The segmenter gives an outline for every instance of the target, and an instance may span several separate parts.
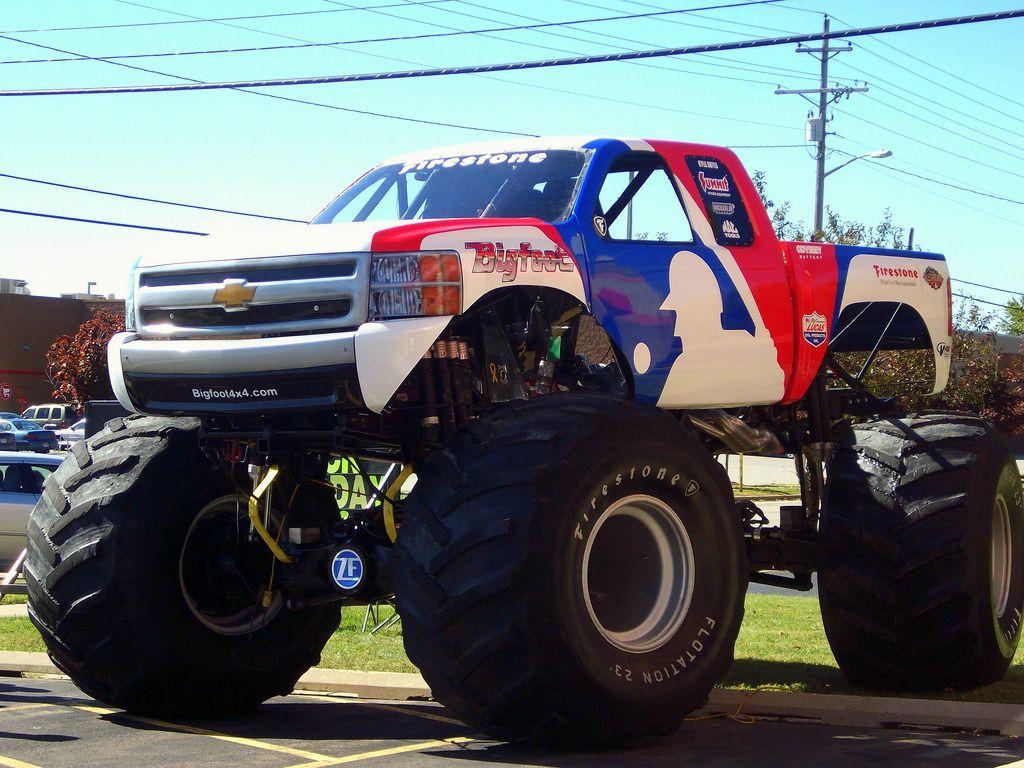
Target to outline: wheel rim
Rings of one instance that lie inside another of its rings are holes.
[[[248,635],[266,626],[282,608],[283,601],[279,592],[275,594],[269,606],[263,606],[262,601],[272,564],[273,556],[262,541],[251,537],[247,511],[247,498],[239,495],[230,495],[213,500],[198,513],[188,530],[179,560],[179,583],[184,600],[195,617],[207,628],[222,635]]]
[[[994,506],[992,539],[991,576],[992,603],[997,618],[1002,618],[1006,611],[1010,592],[1012,568],[1012,545],[1009,509],[1002,494],[997,494]]]
[[[660,648],[675,635],[687,614],[694,586],[694,564],[692,547],[686,529],[671,506],[651,495],[634,495],[619,500],[607,508],[595,523],[584,549],[582,565],[582,588],[588,615],[601,636],[614,646],[629,653],[646,653]]]

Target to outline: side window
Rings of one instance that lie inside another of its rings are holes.
[[[599,195],[599,210],[595,212],[595,226],[599,233],[604,229],[606,237],[615,241],[690,243],[694,242],[694,236],[673,180],[659,155],[647,152],[626,154],[613,164],[603,182]]]
[[[0,492],[5,493],[22,493],[26,492],[23,487],[21,466],[15,462],[11,464],[0,464]]]
[[[22,418],[29,419],[33,419],[36,409],[34,408],[29,408],[22,414]]]
[[[40,419],[41,420],[49,418],[50,408],[46,407],[36,409],[36,415],[33,417],[28,418]]]
[[[25,475],[24,482],[27,492],[39,495],[42,493],[43,485],[46,479],[56,468],[56,466],[50,465],[34,465],[24,465]]]

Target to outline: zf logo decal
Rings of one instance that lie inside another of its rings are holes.
[[[608,229],[606,220],[603,216],[595,215],[593,221],[595,230],[599,236],[603,238],[607,236]]]
[[[342,549],[333,557],[331,572],[334,581],[341,590],[350,591],[359,587],[362,582],[364,574],[364,564],[360,555],[352,549]]]

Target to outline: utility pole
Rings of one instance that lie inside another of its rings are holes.
[[[848,43],[843,46],[830,47],[830,41],[827,37],[821,41],[821,48],[808,48],[801,44],[796,49],[798,53],[807,53],[818,56],[820,63],[820,87],[815,89],[788,89],[776,88],[775,95],[797,94],[814,104],[807,94],[814,94],[818,96],[816,117],[809,116],[807,122],[807,140],[816,143],[816,176],[814,210],[814,239],[819,239],[823,227],[825,170],[827,126],[828,119],[827,112],[828,106],[836,101],[844,95],[848,98],[851,93],[868,91],[867,86],[828,87],[828,65],[831,58],[840,53],[853,50],[852,46]],[[830,18],[825,14],[823,22],[823,34],[828,36],[830,28]]]

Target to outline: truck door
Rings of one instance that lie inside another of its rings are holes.
[[[624,354],[632,370],[637,399],[672,408],[720,407],[780,402],[792,360],[792,314],[785,265],[773,234],[761,245],[754,224],[746,214],[733,176],[720,160],[692,175],[681,145],[667,144],[663,151],[631,149],[595,165],[577,206],[589,267],[593,312]],[[697,183],[706,183],[712,199],[734,207],[728,216],[708,216],[709,199],[698,192]],[[770,311],[774,327],[766,326],[763,303],[775,302]],[[583,212],[593,205],[589,225]]]

